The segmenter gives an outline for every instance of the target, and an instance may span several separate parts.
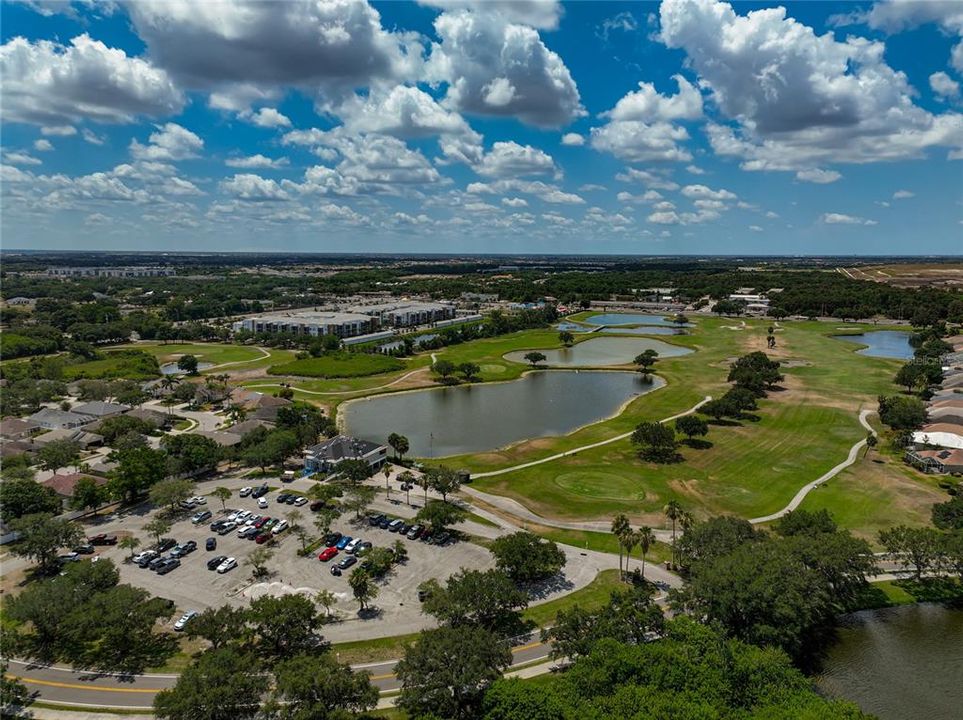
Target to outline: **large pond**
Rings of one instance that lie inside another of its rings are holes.
[[[905,720],[910,717],[931,720],[956,720],[963,715],[963,610],[951,610],[939,605],[922,604],[855,613],[846,617],[837,642],[829,652],[817,685],[826,693],[853,701],[865,711],[885,720]]]
[[[599,367],[623,365],[632,363],[635,357],[648,349],[653,349],[662,357],[672,357],[690,354],[692,350],[655,339],[627,337],[601,337],[587,340],[576,344],[569,348],[546,349],[538,351],[546,356],[545,364],[555,367]],[[528,362],[524,357],[531,350],[521,350],[508,353],[503,357],[513,362],[524,363]]]
[[[589,317],[583,322],[594,325],[644,325],[663,326],[674,325],[671,319],[663,316],[637,313],[605,313]]]
[[[354,400],[341,405],[339,411],[346,434],[383,443],[391,432],[397,432],[409,438],[411,456],[430,457],[489,451],[531,438],[565,435],[581,427],[616,415],[625,403],[665,384],[659,377],[651,376],[647,382],[637,373],[602,371],[536,371],[512,381],[413,391]]]
[[[160,372],[164,375],[171,375],[184,374],[183,370],[179,369],[176,362],[171,362],[160,365]],[[208,362],[198,362],[197,368],[198,372],[214,367],[214,363]]]
[[[839,335],[834,337],[847,342],[862,344],[868,346],[857,351],[858,354],[874,357],[901,359],[907,360],[914,358],[914,350],[909,342],[910,333],[901,331],[893,331],[883,330],[854,335]]]

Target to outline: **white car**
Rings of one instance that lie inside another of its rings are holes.
[[[189,498],[188,502],[192,502],[196,505],[206,505],[207,501],[206,497],[202,496],[195,496],[190,498]]]
[[[235,519],[238,524],[241,524],[247,521],[252,515],[251,511],[244,510],[239,513]]]
[[[174,625],[174,631],[183,631],[185,628],[188,622],[198,615],[197,611],[190,610],[178,619]]]
[[[302,506],[308,502],[307,498],[300,496],[295,500],[294,505],[297,506]]]
[[[248,486],[242,488],[239,493],[240,497],[246,497],[250,495],[253,489],[253,488]]]
[[[232,522],[236,522],[243,511],[238,510],[233,512],[227,517],[227,521]]]
[[[216,571],[221,574],[223,574],[237,567],[237,560],[233,557],[228,557],[217,567]]]
[[[347,554],[353,554],[358,546],[363,540],[359,537],[352,539],[345,547],[344,552]]]
[[[260,509],[264,509],[268,508],[268,502],[266,498],[264,497],[260,497],[262,498],[258,498],[257,504]]]
[[[286,520],[282,520],[272,528],[272,533],[276,535],[284,531],[288,528],[288,523]]]

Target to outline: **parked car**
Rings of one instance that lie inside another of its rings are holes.
[[[307,504],[308,500],[303,496],[298,496],[294,501],[294,505],[299,507]]]
[[[251,491],[251,497],[259,499],[265,495],[269,492],[269,488],[267,484],[263,484]]]
[[[219,574],[223,574],[237,567],[237,563],[236,559],[232,557],[228,557],[218,566],[216,570]]]
[[[368,518],[369,525],[373,527],[378,527],[382,519],[386,517],[385,515],[381,514],[370,514]]]
[[[342,534],[338,532],[329,532],[324,538],[324,543],[326,547],[334,547],[341,538]]]
[[[153,550],[144,550],[136,555],[133,559],[134,563],[141,567],[146,567],[151,560],[155,559],[158,555],[157,551]]]
[[[158,555],[148,563],[147,568],[150,570],[154,571],[156,570],[170,559],[168,556]]]
[[[181,561],[176,558],[169,558],[162,564],[156,568],[156,573],[159,575],[165,575],[172,571],[181,565]]]
[[[178,545],[171,550],[171,556],[177,558],[185,556],[196,550],[197,545],[195,541],[191,540],[188,542]]]
[[[344,551],[348,554],[354,554],[357,547],[362,541],[360,537],[358,538],[354,538],[345,546]]]
[[[191,499],[183,500],[178,503],[178,506],[183,509],[188,510],[192,509],[196,507],[196,503]]]
[[[396,533],[403,527],[404,523],[401,519],[395,519],[389,523],[387,528],[389,532]]]
[[[336,542],[335,547],[340,550],[344,550],[348,544],[352,541],[353,537],[344,535],[340,537],[340,539]]]
[[[278,519],[273,519],[269,518],[267,522],[262,526],[261,530],[267,531],[273,528],[279,521]]]
[[[289,496],[289,493],[279,493],[276,497],[276,502],[280,504],[284,504]]]
[[[102,533],[89,538],[88,539],[88,543],[92,545],[115,545],[118,541],[118,537],[115,535],[110,535]]]
[[[423,542],[430,544],[431,540],[433,536],[433,532],[430,528],[426,528],[421,535],[419,539]]]
[[[207,505],[207,498],[203,496],[195,496],[190,498],[189,497],[189,502],[193,502],[196,505]]]
[[[262,497],[261,496],[258,500],[257,504],[260,509],[266,509],[268,506],[268,502],[266,498]]]
[[[316,500],[310,503],[309,509],[314,512],[318,512],[326,506],[326,502],[323,500]]]
[[[407,534],[407,538],[411,540],[417,540],[421,535],[424,530],[424,526],[417,524],[410,528]]]
[[[248,520],[252,515],[251,511],[244,510],[239,512],[234,520],[238,524],[242,524]]]
[[[285,500],[285,503],[289,505],[294,505],[297,501],[300,496],[293,494],[289,494]]]
[[[195,617],[198,615],[198,612],[193,610],[189,610],[180,617],[175,623],[173,627],[175,631],[183,631],[188,623]]]
[[[83,544],[73,548],[73,552],[81,555],[94,554],[95,550],[94,546],[88,543],[89,544]]]
[[[331,571],[332,575],[341,575],[343,571],[348,569],[358,562],[357,558],[353,556],[346,556],[338,563],[332,566]]]
[[[271,517],[267,516],[262,517],[254,523],[254,526],[259,529],[262,528],[266,524],[271,521]]]
[[[57,559],[62,564],[68,562],[78,562],[81,558],[80,554],[75,552],[71,552],[61,555],[59,555]]]
[[[255,542],[258,544],[263,544],[269,541],[274,536],[269,532],[263,532],[255,537]]]
[[[382,529],[387,529],[392,521],[392,519],[386,516],[382,516],[378,523],[378,527]]]
[[[276,535],[281,533],[285,531],[288,527],[288,523],[286,520],[282,520],[275,525],[274,525],[272,529],[272,533]]]
[[[225,519],[221,519],[214,522],[210,524],[210,530],[212,531],[217,532],[229,521]]]
[[[247,526],[243,529],[243,533],[240,533],[238,536],[244,539],[253,539],[262,532],[257,528],[252,525],[251,526]]]
[[[323,562],[327,562],[337,555],[339,551],[333,547],[327,547],[319,554],[318,559]]]
[[[413,525],[408,523],[404,523],[399,530],[399,534],[406,536],[410,530]]]
[[[223,555],[219,555],[210,559],[207,563],[207,568],[212,571],[217,569],[223,561],[224,562],[228,557]]]
[[[252,494],[253,488],[248,486],[247,486],[240,489],[239,494],[240,497],[246,497]]]
[[[296,478],[296,473],[291,470],[286,470],[288,471],[283,471],[281,475],[280,480],[285,483],[293,482]]]
[[[174,547],[177,543],[175,539],[171,538],[162,538],[156,547],[159,552],[165,552],[169,550]]]
[[[205,522],[212,517],[211,511],[207,510],[203,510],[196,513],[192,516],[191,522],[196,525],[201,524]]]
[[[442,531],[437,537],[434,542],[435,545],[442,546],[447,544],[451,539],[451,534],[446,531]]]
[[[237,523],[233,521],[227,521],[217,532],[221,535],[225,535],[229,533],[237,527]]]
[[[206,551],[211,551],[216,550],[217,546],[217,539],[213,537],[208,537],[205,544]]]
[[[355,549],[354,554],[359,557],[362,556],[372,549],[373,546],[371,542],[365,541],[359,543]]]

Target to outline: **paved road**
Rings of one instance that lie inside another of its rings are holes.
[[[10,660],[8,675],[19,678],[42,701],[79,708],[95,708],[151,711],[154,696],[160,691],[175,685],[178,675],[169,674],[118,675],[83,672],[60,666],[46,666]],[[357,670],[368,672],[374,685],[383,693],[399,690],[400,683],[394,673],[395,660],[352,666]],[[513,648],[513,665],[518,666],[549,658],[550,647],[538,640],[537,635],[521,642]]]

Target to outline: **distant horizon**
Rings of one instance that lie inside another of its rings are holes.
[[[0,232],[15,245],[38,250],[277,252],[465,254],[582,256],[884,256],[956,254],[963,242],[963,31],[956,3],[669,0],[648,3],[466,0],[319,2],[312,0],[198,2],[198,12],[178,3],[1,0],[0,73],[3,78]]]

